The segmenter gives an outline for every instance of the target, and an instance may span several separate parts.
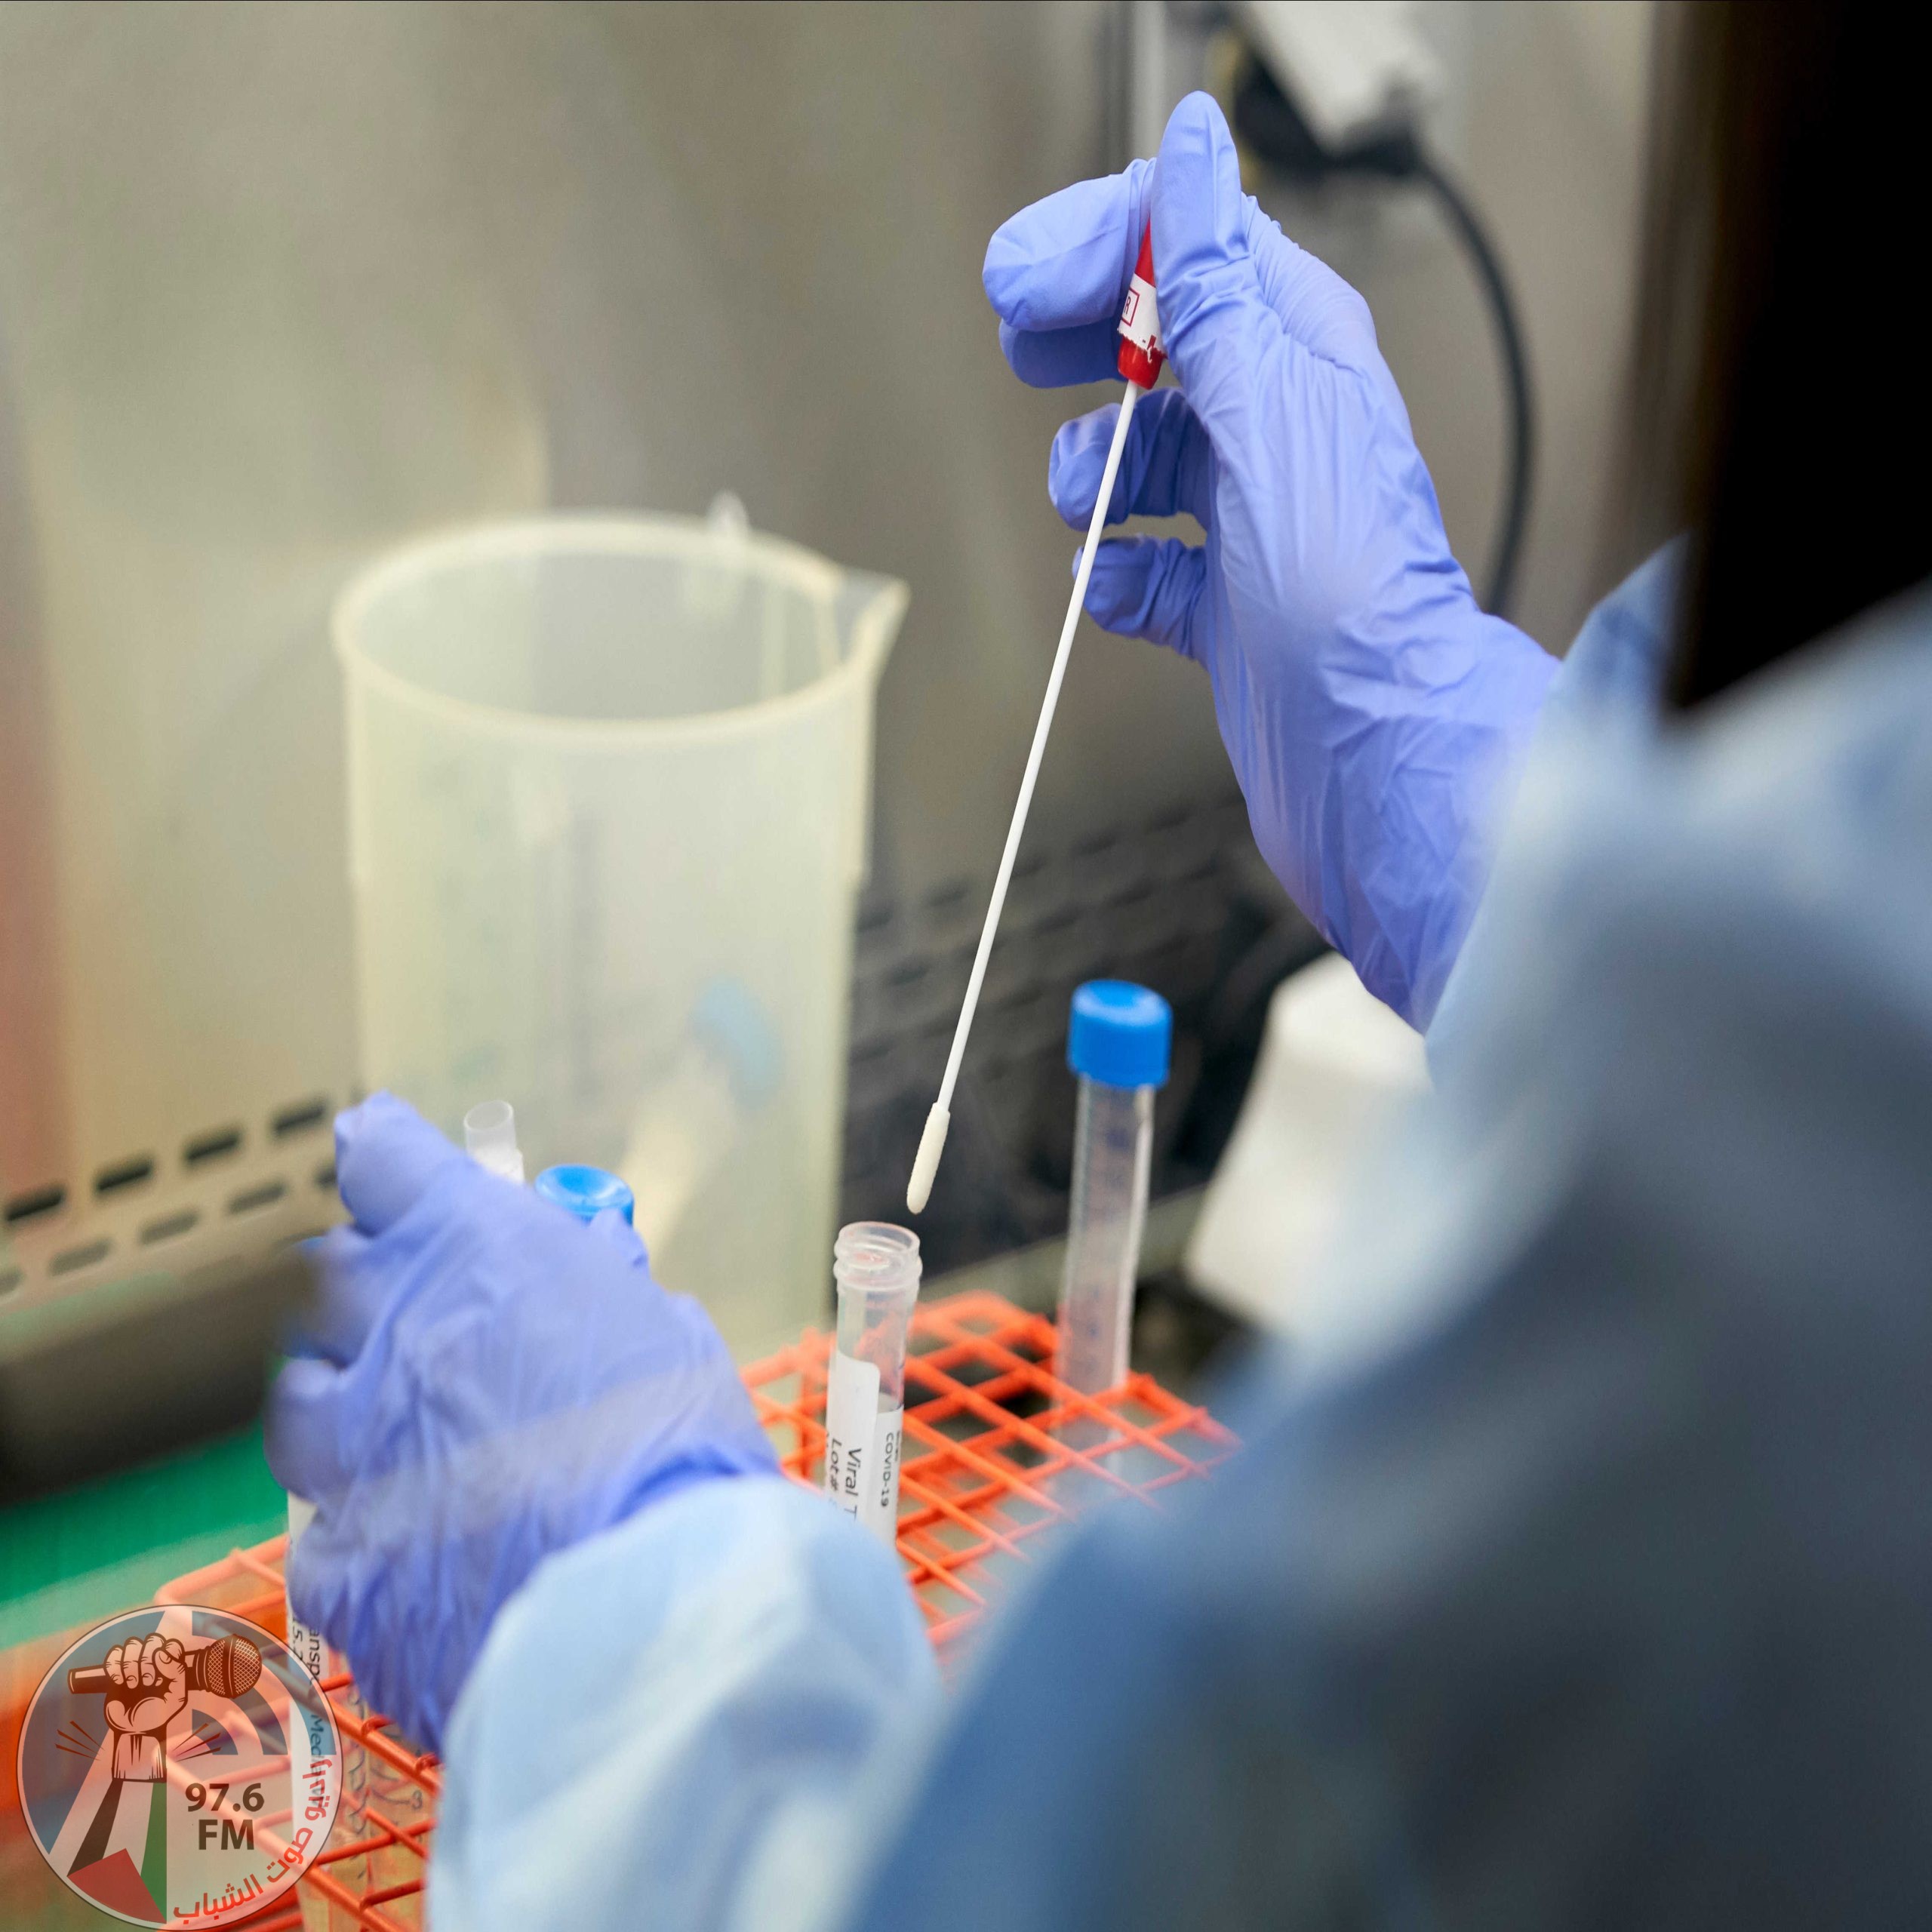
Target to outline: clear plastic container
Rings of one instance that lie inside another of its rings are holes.
[[[762,1011],[739,985],[721,980],[704,989],[694,1004],[683,1046],[674,1062],[641,1098],[631,1121],[621,1167],[645,1191],[639,1229],[654,1255],[670,1247],[684,1226],[687,1214],[730,1158],[742,1121],[754,1117],[770,1097],[783,1062],[778,1043]]]
[[[833,1501],[884,1542],[896,1541],[908,1334],[921,1278],[918,1238],[908,1229],[883,1223],[860,1223],[841,1229],[835,1246],[834,1277],[837,1297],[836,1333],[828,1372],[823,1487]]]
[[[1134,1292],[1149,1195],[1155,1092],[1167,1078],[1172,1020],[1166,1001],[1148,989],[1122,982],[1100,981],[1082,986],[1074,995],[1068,1061],[1079,1078],[1068,1241],[1059,1312],[1058,1377],[1075,1389],[1090,1395],[1118,1386],[1128,1373]],[[1068,1429],[1077,1438],[1084,1424],[1073,1417]]]
[[[722,501],[711,521],[577,517],[487,527],[420,543],[380,562],[344,592],[334,623],[345,680],[361,1078],[405,1095],[453,1134],[470,1106],[495,1094],[515,1096],[518,1142],[532,1172],[565,1159],[609,1168],[630,1183],[660,1277],[704,1300],[741,1357],[789,1340],[823,1308],[823,1257],[835,1224],[854,903],[867,853],[873,693],[904,611],[906,589],[748,531],[735,504]],[[654,1164],[672,1212],[655,1213]]]

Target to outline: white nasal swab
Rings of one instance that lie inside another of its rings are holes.
[[[1069,605],[937,1098],[928,1117],[906,1193],[908,1209],[915,1214],[924,1210],[949,1126],[950,1106],[1045,748],[1098,544],[1104,527],[1135,401],[1144,391],[1131,381],[1126,386],[1084,546],[1081,554]]]
[[[1105,527],[1135,403],[1157,380],[1164,358],[1159,342],[1149,228],[1143,230],[1138,263],[1122,309],[1118,365],[1126,385],[1060,639],[937,1099],[928,1113],[906,1195],[909,1211],[917,1214],[925,1208],[949,1127],[951,1103],[1040,768],[1097,548]]]

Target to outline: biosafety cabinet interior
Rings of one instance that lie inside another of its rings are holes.
[[[444,528],[565,509],[695,515],[735,491],[754,528],[911,587],[904,629],[878,693],[875,783],[853,947],[838,1219],[878,1213],[902,1180],[932,1091],[1038,698],[1072,547],[1041,488],[1048,445],[1075,398],[1014,382],[978,286],[986,237],[1014,208],[1124,158],[1114,8],[207,7],[0,11],[0,1296],[32,1300],[159,1263],[180,1266],[309,1232],[336,1214],[329,1119],[359,1088],[343,691],[327,614],[355,571],[396,545]],[[926,1248],[931,1272],[1063,1226],[1072,1087],[1060,1059],[1070,988],[1102,973],[1155,985],[1176,1008],[1176,1070],[1155,1158],[1156,1194],[1201,1178],[1230,1118],[1269,986],[1317,943],[1256,863],[1202,678],[1175,657],[1083,628],[987,995]],[[1442,135],[1517,266],[1548,427],[1520,615],[1554,641],[1580,614],[1632,239],[1646,35],[1611,8],[1504,10],[1432,9],[1457,88]],[[1460,547],[1487,540],[1502,453],[1484,316],[1463,263],[1425,211],[1347,196],[1290,212],[1369,296]],[[1168,8],[1162,85],[1174,94],[1204,77],[1215,10]],[[1544,103],[1500,146],[1487,100]]]

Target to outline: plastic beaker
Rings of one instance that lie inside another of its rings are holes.
[[[343,592],[333,623],[346,690],[349,827],[362,1079],[404,1094],[454,1137],[470,1105],[497,1094],[510,1098],[531,1170],[566,1159],[611,1168],[630,1183],[660,1278],[704,1300],[740,1356],[786,1342],[823,1311],[823,1257],[833,1229],[841,1146],[853,923],[869,834],[873,693],[906,608],[903,584],[854,573],[746,528],[724,499],[712,518],[554,518],[481,528],[417,543],[377,562]],[[653,1151],[678,1199],[667,1220],[654,1219]],[[694,1069],[712,1069],[705,1107],[685,1104]],[[667,1118],[694,1143],[666,1152]]]

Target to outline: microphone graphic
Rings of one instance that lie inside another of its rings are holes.
[[[186,1680],[190,1688],[228,1699],[239,1697],[254,1687],[261,1673],[261,1657],[257,1647],[245,1638],[231,1635],[208,1642],[185,1656]],[[67,1674],[67,1687],[72,1694],[125,1694],[130,1687],[114,1684],[103,1666],[70,1668]]]

